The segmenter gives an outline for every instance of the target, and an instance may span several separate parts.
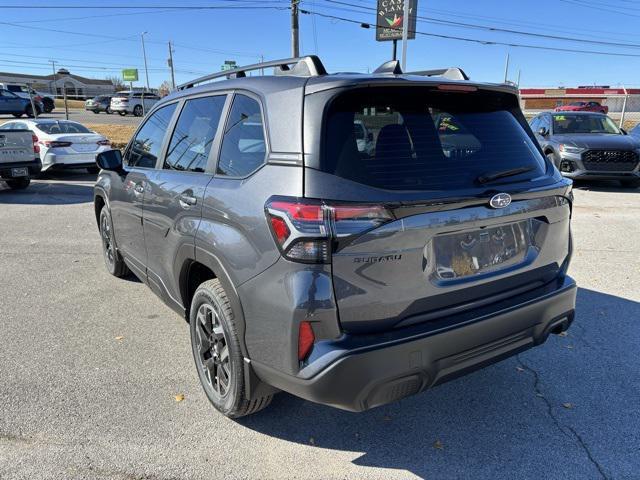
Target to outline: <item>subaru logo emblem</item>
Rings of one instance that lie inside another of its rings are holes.
[[[500,193],[495,195],[490,199],[489,203],[491,207],[496,209],[500,208],[504,208],[510,205],[511,201],[511,196],[506,193]]]

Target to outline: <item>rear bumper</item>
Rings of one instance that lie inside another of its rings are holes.
[[[543,343],[551,332],[558,333],[567,329],[573,320],[577,288],[574,281],[567,277],[543,295],[492,313],[472,318],[461,324],[421,333],[408,329],[410,336],[378,343],[368,343],[345,336],[325,347],[325,353],[301,371],[299,376],[291,376],[256,362],[250,362],[256,374],[264,382],[308,400],[352,411],[361,411],[398,400]],[[302,379],[308,372],[313,372],[312,376]]]
[[[39,158],[29,162],[22,162],[0,163],[0,177],[7,178],[11,178],[12,174],[11,169],[16,168],[22,168],[27,167],[29,170],[29,175],[32,176],[36,175],[40,172],[42,168],[42,164]]]

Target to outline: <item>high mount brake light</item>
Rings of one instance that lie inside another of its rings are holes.
[[[449,91],[470,92],[474,92],[478,90],[478,88],[474,86],[464,85],[445,84],[441,84],[437,86],[438,90]]]
[[[329,263],[334,240],[360,234],[393,220],[393,216],[385,207],[378,205],[369,205],[335,204],[318,200],[298,199],[278,199],[266,203],[266,213],[269,220],[274,238],[284,256],[290,260],[308,263]]]

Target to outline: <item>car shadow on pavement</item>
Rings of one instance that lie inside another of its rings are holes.
[[[96,179],[96,175],[92,175],[85,172],[73,171],[66,171],[60,173],[54,172],[50,173],[46,172],[32,179],[31,183],[25,190],[11,190],[0,178],[0,204],[59,205],[64,205],[93,202],[93,185]]]
[[[277,438],[309,446],[354,453],[353,465],[403,470],[424,478],[602,478],[602,472],[613,478],[640,471],[640,456],[633,462],[628,456],[640,435],[640,421],[632,406],[640,404],[640,389],[629,388],[628,384],[639,384],[637,346],[640,342],[640,303],[591,290],[579,289],[576,321],[566,336],[551,336],[545,344],[487,368],[396,403],[361,413],[350,413],[305,401],[281,392],[266,411],[238,420],[243,426]]]
[[[625,193],[640,193],[640,188],[622,187],[618,181],[590,181],[574,180],[574,188],[582,190],[602,192]]]

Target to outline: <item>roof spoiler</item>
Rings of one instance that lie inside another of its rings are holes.
[[[252,71],[260,70],[273,67],[275,76],[285,75],[307,77],[326,75],[327,71],[319,58],[313,54],[309,56],[298,57],[259,63],[240,67],[230,70],[215,73],[203,76],[189,82],[182,84],[177,87],[178,90],[183,90],[205,82],[221,78],[229,79],[247,77],[246,73]]]
[[[432,76],[437,76],[452,80],[469,80],[469,78],[461,68],[455,67],[411,72],[406,73],[407,75]],[[375,74],[384,74],[399,75],[404,73],[398,60],[392,60],[384,63],[373,72]]]

